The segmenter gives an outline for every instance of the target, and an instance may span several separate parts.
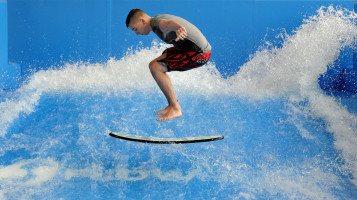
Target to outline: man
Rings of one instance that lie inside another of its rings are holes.
[[[182,112],[170,79],[166,72],[175,71],[185,71],[202,66],[209,61],[211,54],[211,47],[207,40],[197,27],[184,19],[173,15],[164,14],[151,17],[143,11],[139,9],[132,9],[129,13],[126,20],[126,26],[138,35],[147,35],[152,31],[165,42],[174,46],[165,50],[162,55],[150,62],[149,67],[153,77],[164,94],[168,102],[168,106],[162,110],[154,113],[162,116],[156,120],[158,121],[163,121],[181,117],[182,116]]]

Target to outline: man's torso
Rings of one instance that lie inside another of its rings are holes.
[[[211,47],[207,40],[197,27],[196,27],[192,24],[184,19],[176,16],[165,14],[161,14],[163,15],[158,15],[152,18],[151,23],[152,28],[154,33],[159,37],[165,42],[171,44],[173,44],[178,50],[186,52],[207,52],[211,50]],[[175,31],[166,32],[162,32],[159,27],[159,23],[162,19],[169,20],[174,20],[183,26],[184,26],[187,32],[187,36],[184,40],[180,40],[177,42],[174,40],[178,37],[177,36]]]

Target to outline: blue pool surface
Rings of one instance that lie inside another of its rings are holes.
[[[149,62],[160,55],[168,46],[155,40],[147,47],[128,50],[122,58],[109,58],[104,62],[76,62],[34,72],[17,88],[12,91],[0,91],[0,199],[357,199],[357,94],[344,91],[325,91],[320,88],[318,82],[320,76],[333,66],[342,51],[350,48],[356,42],[357,28],[353,23],[357,15],[347,10],[331,6],[319,9],[290,34],[278,37],[281,41],[277,44],[269,40],[253,53],[228,76],[221,70],[225,68],[212,61],[203,67],[182,73],[174,72],[170,73],[183,113],[183,117],[164,122],[157,122],[154,112],[166,107],[166,101],[150,74],[148,67]],[[207,135],[225,135],[224,140],[201,143],[172,145],[138,143],[114,138],[108,135],[111,131],[146,136],[169,137],[185,137]]]
[[[247,103],[245,99],[229,97],[210,97],[186,95],[179,100],[186,113],[183,118],[163,123],[156,122],[151,108],[159,108],[163,100],[157,93],[153,94],[135,92],[128,98],[118,94],[59,94],[48,93],[43,95],[35,111],[29,115],[19,117],[8,130],[6,137],[2,138],[3,166],[18,167],[28,172],[22,176],[18,175],[2,187],[10,197],[30,196],[34,199],[48,198],[53,199],[94,199],[122,198],[129,199],[204,199],[208,198],[227,199],[284,199],[288,198],[309,199],[353,199],[356,194],[355,186],[350,182],[352,176],[341,155],[333,146],[333,136],[325,130],[327,125],[324,121],[301,114],[288,114],[293,112],[285,100],[277,99],[264,102]],[[224,134],[225,140],[206,143],[178,145],[163,145],[145,144],[119,140],[108,136],[109,131],[120,131],[147,136],[178,137]],[[356,95],[351,95],[345,99],[356,101]],[[304,106],[304,102],[297,106]]]

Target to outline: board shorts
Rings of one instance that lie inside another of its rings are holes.
[[[184,71],[196,68],[202,66],[208,62],[211,56],[211,51],[203,53],[201,52],[182,52],[178,50],[174,47],[171,47],[167,49],[162,54],[167,53],[167,54],[166,58],[156,61],[163,65],[167,67],[168,72],[173,71]]]

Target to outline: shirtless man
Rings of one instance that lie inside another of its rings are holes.
[[[126,20],[126,26],[138,35],[147,35],[152,31],[165,42],[174,46],[165,50],[162,55],[150,62],[149,67],[152,75],[156,82],[168,101],[168,106],[164,109],[155,113],[162,116],[156,120],[159,121],[163,121],[181,117],[182,115],[181,108],[178,101],[170,79],[166,72],[175,71],[185,71],[202,66],[209,61],[211,54],[211,46],[199,29],[189,22],[182,18],[175,16],[166,14],[156,15],[155,17],[151,17],[143,11],[139,9],[132,9],[129,13]]]

